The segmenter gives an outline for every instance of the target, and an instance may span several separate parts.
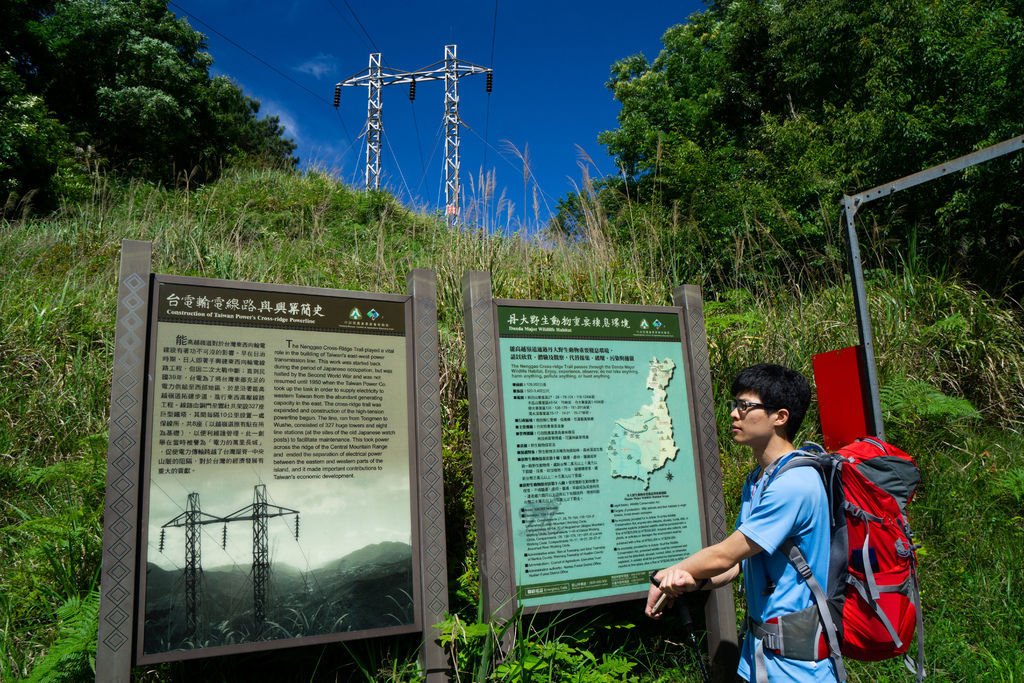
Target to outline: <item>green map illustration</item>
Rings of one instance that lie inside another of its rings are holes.
[[[661,361],[652,357],[645,387],[652,392],[651,401],[640,408],[634,416],[617,420],[607,449],[612,477],[638,479],[648,488],[651,474],[661,468],[670,460],[674,460],[679,450],[674,439],[672,423],[667,404],[668,387],[672,379],[676,366],[672,360],[667,358]]]

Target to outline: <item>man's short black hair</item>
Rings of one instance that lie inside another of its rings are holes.
[[[780,365],[768,364],[758,364],[742,370],[734,379],[731,390],[734,398],[745,392],[755,393],[760,401],[773,410],[785,407],[789,412],[789,419],[786,425],[787,435],[790,441],[794,439],[804,418],[810,402],[811,392],[808,381],[801,373]]]

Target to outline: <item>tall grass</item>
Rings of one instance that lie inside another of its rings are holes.
[[[253,170],[230,171],[217,183],[187,192],[97,178],[90,201],[66,206],[49,218],[3,223],[0,232],[0,548],[0,676],[4,681],[35,675],[74,680],[90,677],[84,629],[95,628],[95,594],[98,581],[105,434],[120,240],[153,240],[156,272],[400,293],[410,268],[432,268],[438,283],[446,508],[453,611],[464,628],[486,635],[490,626],[476,619],[477,583],[461,285],[466,270],[489,270],[497,297],[667,305],[673,286],[685,281],[703,285],[715,394],[723,399],[735,370],[763,359],[788,364],[809,373],[812,354],[856,343],[852,303],[837,244],[826,241],[812,262],[777,253],[778,245],[755,223],[736,227],[730,271],[702,247],[700,220],[677,211],[668,215],[641,205],[604,206],[585,172],[579,189],[586,239],[531,238],[525,231],[493,233],[499,216],[526,215],[494,196],[493,180],[482,175],[475,184],[485,195],[475,210],[487,229],[447,228],[440,217],[409,213],[384,193],[355,193],[322,174]],[[1024,448],[1024,319],[1015,302],[993,300],[963,281],[921,272],[912,259],[889,258],[890,266],[868,273],[870,295],[889,437],[919,457],[925,483],[910,513],[924,545],[921,561],[930,665],[937,680],[1012,680],[1024,668],[1018,644],[1024,640]],[[575,619],[521,629],[520,663],[489,667],[489,676],[518,681],[545,662],[550,680],[574,680],[558,662],[592,661],[594,671],[618,680],[688,680],[694,676],[690,656],[659,628],[643,622],[635,605],[602,611],[607,620],[598,630]],[[410,647],[380,652],[354,644],[351,657],[337,646],[268,658],[159,666],[141,673],[146,680],[235,679],[248,673],[315,679],[413,678]],[[720,433],[727,502],[734,507],[750,458]],[[853,665],[854,681],[897,680],[899,664]],[[466,638],[457,654],[478,671],[484,639]],[[615,212],[629,213],[629,239],[614,233],[607,216]],[[766,253],[779,268],[751,277]],[[724,405],[718,405],[719,425],[728,425]]]

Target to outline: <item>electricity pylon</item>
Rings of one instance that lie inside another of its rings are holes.
[[[367,87],[368,91],[367,120],[364,132],[366,136],[366,164],[365,179],[366,189],[379,189],[380,177],[380,159],[382,131],[382,107],[381,90],[383,86],[410,82],[403,72],[395,72],[389,69],[385,72],[381,65],[381,53],[371,53],[369,57],[369,65],[367,69],[351,76],[345,80],[336,84],[334,94],[334,107],[339,108],[341,88],[345,86],[358,86]]]
[[[388,85],[410,84],[410,100],[415,99],[416,83],[437,80],[445,81],[444,107],[445,149],[444,169],[445,185],[445,214],[449,225],[454,224],[459,214],[460,174],[460,128],[458,82],[461,77],[477,74],[486,74],[486,92],[491,93],[493,85],[493,73],[491,69],[457,59],[457,45],[445,45],[445,60],[416,71],[402,71],[381,67],[380,53],[371,53],[368,68],[336,84],[334,95],[334,107],[339,107],[341,87],[362,86],[368,88],[367,122],[365,129],[367,140],[366,163],[366,189],[379,189],[380,175],[380,146],[383,129],[382,116],[381,88]]]

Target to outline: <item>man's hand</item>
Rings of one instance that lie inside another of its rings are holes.
[[[690,573],[683,569],[674,566],[662,571],[660,578],[660,590],[672,598],[678,597],[683,594],[697,590],[698,583]]]
[[[689,572],[674,566],[654,574],[660,585],[650,587],[645,612],[648,617],[658,619],[666,607],[671,607],[675,598],[697,589],[697,582]]]
[[[671,607],[672,601],[658,586],[651,585],[649,591],[645,609],[645,613],[649,618],[656,619],[661,618],[663,610],[667,607]]]

